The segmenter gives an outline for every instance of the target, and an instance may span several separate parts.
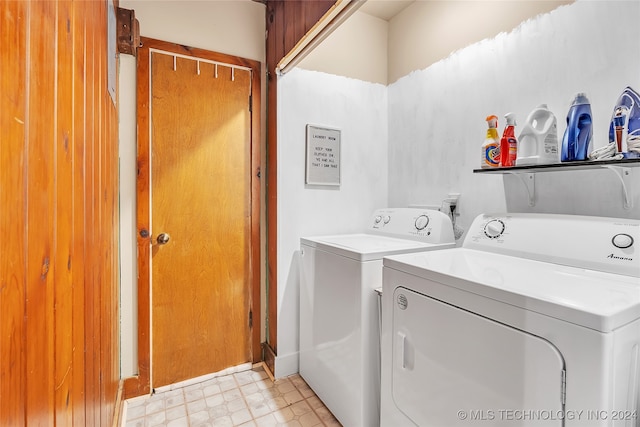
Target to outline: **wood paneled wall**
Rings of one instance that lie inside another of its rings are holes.
[[[119,379],[118,314],[118,157],[117,111],[107,91],[107,1],[0,0],[0,426],[110,426],[114,418]]]
[[[267,345],[265,359],[273,373],[274,368],[273,359],[277,352],[277,209],[277,80],[275,69],[278,63],[334,4],[336,0],[267,0],[266,22],[267,36],[266,52],[268,77],[267,94],[267,182],[268,278],[269,287],[268,300],[268,322]]]

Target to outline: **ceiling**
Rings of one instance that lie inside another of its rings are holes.
[[[368,0],[357,10],[382,19],[388,21],[415,1],[416,0]]]

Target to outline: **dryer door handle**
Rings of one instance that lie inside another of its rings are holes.
[[[414,354],[413,347],[405,333],[401,332],[398,332],[398,338],[400,358],[402,365],[403,369],[413,370],[414,366]]]

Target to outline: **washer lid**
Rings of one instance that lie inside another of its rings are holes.
[[[455,248],[450,250],[394,256],[384,259],[384,266],[479,295],[599,331],[609,332],[640,317],[640,278],[554,264],[464,248]],[[417,288],[417,292],[426,293]]]
[[[428,251],[436,249],[453,248],[456,243],[450,243],[436,244],[395,238],[377,235],[361,233],[361,234],[334,235],[326,236],[308,237],[300,239],[302,245],[310,246],[360,261],[380,260],[385,256],[390,255],[422,251]]]

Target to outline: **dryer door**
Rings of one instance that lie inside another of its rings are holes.
[[[393,321],[392,392],[395,405],[418,426],[468,426],[475,421],[486,421],[489,425],[512,426],[563,426],[564,394],[564,360],[556,347],[546,340],[404,288],[400,287],[394,291]]]

